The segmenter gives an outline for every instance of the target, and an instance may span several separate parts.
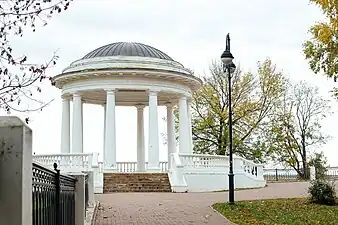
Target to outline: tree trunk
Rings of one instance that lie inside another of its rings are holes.
[[[309,178],[308,177],[307,166],[307,156],[306,152],[305,139],[305,135],[303,132],[301,136],[302,141],[301,142],[302,152],[302,156],[303,170],[303,174],[305,179]]]

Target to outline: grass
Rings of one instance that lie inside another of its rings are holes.
[[[274,199],[266,200],[244,201],[240,201],[233,205],[229,205],[228,203],[217,203],[212,206],[215,209],[223,215],[230,221],[239,225],[286,225],[284,224],[292,225],[299,225],[306,224],[310,225],[314,224],[329,225],[334,225],[338,224],[338,205],[334,206],[328,206],[309,203],[307,198],[291,198],[287,199]]]

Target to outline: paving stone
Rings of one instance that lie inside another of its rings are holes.
[[[98,211],[94,225],[230,225],[231,223],[213,210],[210,206],[217,202],[226,202],[228,199],[228,192],[213,192],[211,193],[119,193],[96,195],[96,199],[100,201],[101,206]],[[235,200],[251,200],[260,199],[298,197],[307,196],[308,182],[297,182],[295,183],[277,183],[269,184],[266,188],[258,189],[235,191]]]

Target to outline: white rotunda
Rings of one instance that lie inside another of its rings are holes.
[[[117,42],[100,47],[92,51],[80,59],[73,62],[58,75],[54,77],[55,86],[62,90],[62,114],[61,153],[83,153],[83,104],[98,104],[104,106],[105,116],[103,162],[105,171],[116,171],[116,126],[115,107],[120,106],[132,106],[137,110],[137,171],[142,172],[146,171],[145,162],[145,143],[148,144],[148,162],[147,171],[160,171],[159,158],[159,147],[158,106],[166,105],[167,109],[168,154],[176,153],[176,142],[173,109],[174,105],[179,105],[179,153],[193,154],[190,105],[192,93],[201,87],[202,81],[193,75],[191,71],[158,49],[141,43]],[[144,128],[143,113],[144,107],[149,107],[149,137],[146,143],[144,139]],[[71,100],[73,105],[72,128],[70,122],[70,104]]]

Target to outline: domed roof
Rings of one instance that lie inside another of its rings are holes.
[[[173,59],[166,54],[159,50],[155,48],[141,43],[129,42],[118,42],[110,44],[98,48],[85,55],[82,59],[87,59],[99,57],[116,56],[130,56],[147,57],[167,60],[174,61]]]

